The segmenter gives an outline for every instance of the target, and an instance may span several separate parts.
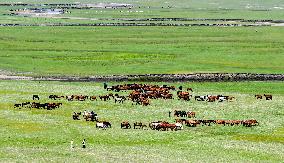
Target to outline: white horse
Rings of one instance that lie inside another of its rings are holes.
[[[126,99],[127,98],[120,97],[115,96],[114,98],[115,100],[115,104],[116,102],[123,103]]]
[[[156,127],[162,123],[160,122],[153,122],[151,123],[150,123],[149,127],[154,130],[154,129],[158,128]]]
[[[177,131],[178,130],[182,130],[183,129],[183,125],[180,123],[175,123]]]
[[[107,126],[103,124],[105,123],[102,122],[97,122],[96,124],[96,128],[101,128],[106,129]]]

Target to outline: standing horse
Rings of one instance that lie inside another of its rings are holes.
[[[264,94],[264,96],[266,99],[267,100],[272,100],[272,95],[268,95]]]
[[[72,116],[73,118],[73,120],[80,120],[79,117],[81,114],[81,112],[78,113],[74,112]]]
[[[125,121],[121,123],[121,128],[125,128],[126,129],[131,128],[131,126],[129,122],[127,121]]]
[[[33,97],[33,100],[39,100],[40,99],[38,95],[33,95],[32,99]]]
[[[256,99],[262,99],[262,95],[255,95]]]
[[[196,116],[195,117],[196,113],[195,112],[189,111],[188,113],[187,111],[187,117],[189,118],[193,118],[191,117],[195,118]]]

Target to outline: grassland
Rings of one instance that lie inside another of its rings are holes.
[[[0,81],[0,140],[0,162],[7,162],[94,162],[211,162],[283,162],[284,145],[283,128],[284,123],[283,100],[284,94],[283,90],[284,82],[250,82],[228,83],[156,83],[160,85],[167,84],[194,88],[194,95],[213,94],[224,94],[236,96],[237,101],[233,102],[216,103],[198,102],[194,101],[186,102],[175,99],[171,101],[157,100],[152,100],[150,107],[145,107],[133,105],[128,101],[124,104],[114,104],[114,101],[105,102],[101,101],[69,102],[62,100],[63,106],[57,110],[14,109],[13,104],[27,101],[31,101],[32,94],[39,94],[42,102],[48,102],[48,95],[52,94],[65,95],[75,94],[94,95],[99,95],[107,93],[102,87],[102,83],[75,83],[53,82],[11,81]],[[168,111],[176,109],[197,111],[197,119],[256,119],[260,122],[259,126],[248,128],[240,126],[199,126],[195,128],[185,127],[184,131],[173,131],[163,132],[148,130],[126,130],[120,129],[120,121],[128,120],[132,123],[139,121],[146,123],[157,120],[166,120],[173,123],[174,118],[168,118]],[[109,120],[113,125],[111,129],[104,130],[96,129],[94,122],[73,121],[71,117],[73,111],[81,111],[86,110],[95,110],[101,119]],[[273,93],[273,101],[257,100],[253,98],[255,93]],[[87,139],[87,149],[81,149],[81,142],[83,138]],[[70,142],[73,138],[76,146],[74,150],[70,150]]]
[[[128,74],[163,73],[181,73],[204,72],[235,72],[268,73],[283,73],[284,49],[283,51],[284,40],[282,27],[269,27],[247,28],[242,27],[234,28],[202,27],[193,27],[189,28],[183,27],[94,27],[12,27],[7,28],[1,28],[0,38],[0,69],[22,74],[35,76],[40,75],[46,76],[51,75],[73,75],[82,76],[102,74]]]
[[[68,9],[71,13],[55,16],[53,17],[76,18],[71,20],[62,19],[58,20],[53,18],[48,17],[40,18],[28,17],[14,16],[0,15],[0,23],[20,23],[31,24],[54,23],[60,22],[65,23],[69,22],[76,23],[92,23],[101,22],[103,21],[89,20],[81,20],[78,18],[91,18],[93,19],[112,18],[166,18],[170,17],[185,18],[205,18],[250,19],[260,19],[282,20],[284,15],[282,11],[284,7],[284,3],[280,0],[264,1],[253,1],[246,0],[241,2],[232,0],[228,1],[224,0],[212,1],[208,0],[198,1],[197,0],[187,1],[183,0],[179,1],[175,1],[171,0],[166,2],[162,1],[144,1],[115,1],[118,3],[126,3],[133,4],[134,8],[130,10],[128,9],[94,9],[88,10]],[[9,14],[11,9],[23,9],[23,6],[0,6],[0,14]],[[101,2],[105,3],[113,1],[78,1],[82,3],[96,3]],[[67,3],[69,2],[51,1],[44,1],[43,3]],[[23,3],[35,3],[35,1],[23,1]],[[0,1],[0,3],[5,3],[12,2],[14,1],[6,1],[4,2]]]
[[[175,73],[214,72],[266,73],[283,73],[283,41],[283,27],[253,27],[249,28],[235,27],[230,28],[206,27],[11,27],[1,27],[0,40],[0,70],[20,75],[39,76],[68,76],[72,75],[83,76],[113,74]],[[284,12],[280,8],[284,5],[281,0],[263,1],[252,1],[246,0],[242,1],[224,0],[213,1],[207,0],[198,1],[194,0],[190,1],[181,0],[177,2],[172,0],[165,2],[160,0],[154,1],[139,1],[135,2],[128,0],[124,1],[117,1],[117,3],[129,3],[134,5],[133,9],[121,9],[117,10],[109,9],[98,9],[86,10],[70,9],[71,13],[55,16],[56,18],[11,16],[7,15],[10,9],[19,9],[23,6],[0,6],[0,23],[42,24],[57,23],[105,23],[128,22],[124,20],[108,20],[112,18],[166,18],[170,17],[181,18],[206,18],[263,19],[282,20]],[[183,22],[177,21],[167,21],[163,23],[225,23],[217,21],[187,21]],[[110,1],[94,1],[82,0],[81,3],[112,2]],[[41,3],[69,3],[60,1],[42,1]],[[22,3],[39,3],[34,1],[26,0]],[[16,1],[0,1],[0,3],[11,3]],[[134,12],[140,10],[144,12]]]
[[[13,108],[13,104],[31,101],[33,93],[41,97],[40,102],[54,102],[47,98],[50,94],[65,95],[77,94],[90,95],[102,95],[108,93],[102,87],[102,83],[14,81],[0,81],[0,162],[284,162],[284,82],[270,82],[174,83],[154,83],[159,85],[166,84],[194,88],[193,95],[220,94],[236,96],[235,102],[212,103],[192,101],[186,102],[175,99],[167,101],[161,100],[151,100],[151,105],[146,107],[134,105],[129,101],[123,104],[115,104],[113,100],[108,102],[100,101],[75,101],[57,100],[63,103],[63,107],[53,110],[31,109],[26,108],[18,109]],[[0,27],[0,73],[30,76],[83,76],[121,74],[142,74],[212,72],[261,73],[284,74],[284,31],[283,27],[176,27],[43,27]],[[0,7],[0,24],[5,23],[38,24],[61,23],[127,22],[123,20],[107,20],[111,18],[165,18],[169,17],[190,18],[264,19],[281,20],[284,16],[284,0],[241,0],[166,0],[141,0],[137,1],[127,0],[120,0],[116,3],[129,3],[135,6],[130,13],[128,9],[115,10],[111,9],[76,10],[57,16],[60,18],[9,16],[10,9],[19,9],[23,7]],[[186,127],[181,131],[162,132],[150,130],[120,130],[120,122],[127,120],[132,124],[137,121],[145,123],[160,120],[174,122],[174,117],[168,118],[168,112],[176,109],[197,112],[197,119],[216,119],[233,120],[256,119],[261,125],[249,128],[241,126],[199,126],[195,128]],[[96,129],[94,122],[78,121],[72,120],[72,113],[91,109],[98,113],[100,119],[110,121],[114,127],[106,130]],[[73,3],[73,1],[53,0],[38,1],[22,0],[23,3]],[[254,94],[273,94],[273,101],[255,100]],[[83,3],[114,2],[110,0],[78,0]],[[212,21],[168,22],[164,23],[219,23]],[[81,140],[87,139],[87,149],[81,149]],[[19,0],[0,0],[0,3],[13,3]],[[75,141],[75,149],[70,149],[70,140]],[[124,96],[128,92],[119,92]],[[133,12],[138,10],[144,12]]]

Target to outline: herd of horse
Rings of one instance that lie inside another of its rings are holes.
[[[80,120],[80,115],[82,115],[83,119],[87,120],[85,121],[90,121],[94,122],[95,120],[96,124],[96,128],[101,128],[105,129],[107,128],[111,128],[111,123],[107,121],[99,121],[98,116],[98,114],[93,111],[86,111],[86,109],[83,113],[81,112],[73,112],[72,118],[74,119],[72,120]]]
[[[58,100],[65,99],[69,101],[84,101],[88,100],[94,101],[99,99],[102,101],[108,101],[113,99],[115,103],[124,103],[124,101],[128,100],[132,101],[132,104],[147,106],[150,105],[150,100],[157,99],[174,99],[174,95],[170,92],[176,90],[175,86],[171,86],[163,85],[162,86],[146,84],[137,84],[132,84],[116,85],[109,87],[104,83],[104,88],[108,91],[113,91],[117,92],[124,91],[130,91],[128,95],[124,96],[118,94],[108,93],[104,95],[95,96],[77,95],[69,95],[65,96],[61,95],[49,95],[48,98],[52,100]],[[167,131],[168,129],[173,130],[179,130],[183,129],[183,125],[191,127],[195,127],[199,125],[205,125],[210,126],[211,124],[224,125],[228,125],[232,126],[237,125],[242,125],[248,127],[259,125],[257,121],[253,119],[249,120],[207,120],[185,119],[188,118],[196,118],[196,112],[190,111],[174,110],[173,116],[177,118],[180,117],[183,119],[175,119],[175,123],[170,123],[165,121],[161,121],[151,122],[147,125],[141,122],[135,122],[133,125],[134,129],[143,129],[148,127],[153,130]],[[35,100],[40,100],[39,95],[33,95],[32,98],[34,101],[32,102],[26,102],[14,104],[14,108],[32,108],[52,110],[53,109],[58,108],[63,104],[58,102],[42,103],[36,102]],[[85,111],[83,112],[74,112],[72,116],[73,120],[80,120],[80,114],[87,121],[95,121],[97,128],[111,128],[111,123],[107,121],[98,121],[98,115],[93,111]],[[194,101],[202,101],[213,102],[217,101],[221,102],[226,101],[232,101],[236,98],[234,96],[216,95],[206,95],[202,96],[194,96]],[[177,99],[182,100],[189,101],[193,97],[191,93],[193,92],[193,88],[187,88],[184,92],[182,86],[179,86],[177,92]],[[272,95],[265,94],[263,95],[257,94],[259,95],[255,95],[255,99],[261,99],[272,100]],[[132,127],[128,121],[121,122],[121,128],[128,129]],[[171,117],[171,112],[169,112],[169,117]]]
[[[18,103],[14,104],[14,108],[19,108],[17,109],[25,108],[29,108],[44,109],[50,110],[58,108],[63,104],[61,103],[53,103],[55,102],[50,103],[46,103],[32,102],[25,102],[21,103]]]
[[[232,126],[237,125],[237,126],[241,125],[246,127],[250,127],[255,126],[260,124],[254,119],[246,120],[194,120],[188,119],[190,120],[182,119],[176,119],[176,121],[175,123],[171,123],[164,121],[160,121],[150,122],[147,126],[146,123],[138,122],[133,123],[134,129],[144,129],[148,127],[153,130],[164,131],[168,131],[169,129],[173,131],[173,130],[177,131],[178,130],[182,130],[184,125],[188,126],[189,127],[197,127],[198,125],[202,125],[202,126],[206,125],[207,126],[211,126],[211,124],[221,125],[228,126]],[[121,124],[121,129],[131,129],[131,124],[128,122],[130,121],[123,121]]]
[[[68,96],[60,95],[49,95],[49,99],[55,100],[66,99],[69,101],[84,101],[88,100],[94,101],[99,99],[102,101],[110,101],[112,98],[114,101],[114,103],[124,103],[124,101],[128,100],[132,101],[132,105],[134,104],[139,105],[146,106],[150,105],[151,100],[158,99],[174,99],[174,94],[170,92],[177,90],[176,95],[178,100],[182,100],[189,101],[193,98],[192,94],[193,90],[192,88],[187,88],[183,90],[182,85],[177,88],[174,86],[163,85],[161,86],[157,85],[143,84],[138,84],[134,83],[132,84],[116,85],[109,87],[104,83],[104,89],[108,91],[113,91],[117,92],[124,91],[130,91],[129,94],[124,96],[117,93],[113,94],[114,93],[109,93],[102,95],[97,96],[91,95],[93,96],[83,95],[66,95]],[[195,101],[202,101],[213,102],[217,101],[220,102],[229,101],[233,101],[237,99],[233,96],[223,95],[195,95],[194,98]],[[262,99],[263,97],[267,100],[272,100],[272,95],[263,94],[265,95],[255,95],[256,99]],[[38,95],[33,95],[33,100],[38,100],[40,99]]]

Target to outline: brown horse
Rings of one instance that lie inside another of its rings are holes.
[[[99,96],[100,100],[105,100],[103,101],[110,100],[110,97],[107,95],[103,95],[105,96]]]
[[[142,106],[146,106],[150,105],[150,103],[149,99],[143,99],[142,102]]]
[[[259,124],[256,120],[252,119],[253,120],[245,120],[242,122],[243,126],[248,127],[259,125]]]
[[[160,123],[157,127],[157,130],[162,131],[160,130],[164,131],[168,131],[168,129],[171,129],[173,132],[173,130],[177,130],[177,126],[174,124],[161,123],[161,125]]]
[[[195,127],[199,124],[200,124],[198,121],[194,120],[187,120],[186,119],[185,124],[190,127]]]
[[[192,88],[188,88],[185,90],[193,92],[193,89]]]
[[[76,113],[75,111],[72,116],[73,118],[73,120],[80,120],[79,117],[81,114],[81,112]]]
[[[92,99],[92,101],[97,100],[97,97],[95,96],[91,96],[89,97],[91,101]]]
[[[215,102],[218,98],[218,96],[208,96],[208,97],[207,101],[210,102]]]
[[[268,95],[264,94],[264,96],[266,99],[267,100],[272,100],[272,95]]]
[[[256,99],[262,99],[262,95],[255,95]]]
[[[191,117],[195,118],[196,116],[195,117],[196,113],[196,112],[189,111],[188,113],[187,111],[187,117],[189,118],[193,118]]]
[[[188,93],[190,92],[186,92],[178,91],[177,94],[178,98],[181,99],[188,101],[190,100],[190,96],[192,96]]]
[[[131,126],[129,122],[127,121],[125,121],[121,123],[121,128],[123,128],[127,129],[131,128]]]
[[[135,122],[134,124],[134,128],[135,130],[138,125],[139,129],[143,129],[143,128],[148,126],[146,125],[141,122]]]

